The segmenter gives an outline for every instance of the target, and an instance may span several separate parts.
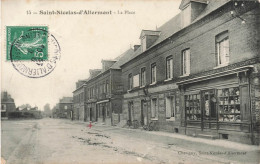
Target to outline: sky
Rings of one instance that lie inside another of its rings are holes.
[[[180,12],[179,7],[181,0],[165,0],[159,1],[155,0],[131,1],[116,0],[108,1],[80,0],[76,1],[68,0],[50,0],[46,1],[40,0],[6,0],[2,2],[1,25],[2,41],[1,48],[1,91],[7,91],[14,99],[17,106],[28,103],[33,106],[38,106],[41,111],[47,102],[53,107],[63,96],[73,97],[72,93],[75,89],[75,82],[81,79],[85,79],[89,77],[89,69],[101,68],[101,59],[113,59],[121,54],[134,45],[140,44],[139,37],[142,29],[149,30],[155,30]],[[5,26],[29,26],[31,25],[47,25],[49,28],[49,32],[55,36],[61,48],[61,57],[52,73],[44,77],[35,79],[25,77],[15,70],[10,62],[6,60],[5,35]],[[125,12],[125,11],[134,12],[134,14],[91,15],[41,15],[37,14],[27,15],[28,10],[32,12],[60,10],[66,11],[69,10],[111,10],[117,13],[118,11]]]

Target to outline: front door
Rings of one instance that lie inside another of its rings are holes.
[[[99,114],[99,110],[98,112],[99,108],[98,107],[99,105],[97,103],[96,108],[96,121],[98,121]]]
[[[141,102],[141,124],[142,126],[147,125],[147,116],[146,118],[147,114],[146,108],[147,110],[146,102],[147,101],[143,100]]]
[[[92,118],[93,115],[92,108],[90,108],[90,121],[93,121]]]
[[[84,108],[84,120],[86,123],[87,119],[87,110],[88,109]]]
[[[202,110],[203,115],[202,124],[202,129],[208,129],[217,128],[216,124],[217,120],[217,114],[216,105],[217,99],[214,90],[205,90],[207,91],[202,91]]]
[[[105,122],[106,115],[106,111],[104,106],[102,106],[102,110],[103,122]]]
[[[130,123],[131,124],[132,124],[133,118],[132,114],[133,116],[133,102],[129,102],[128,105],[128,119]]]

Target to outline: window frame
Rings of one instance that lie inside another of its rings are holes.
[[[151,66],[151,84],[155,84],[157,81],[157,69],[156,71],[157,68],[156,63],[152,63]],[[154,78],[154,82],[153,80]],[[153,72],[153,70],[154,70],[154,71]]]
[[[230,49],[229,36],[228,31],[225,31],[221,33],[217,35],[216,35],[215,39],[216,49],[216,63],[217,67],[225,66],[229,64],[230,58]],[[225,47],[225,43],[226,41],[228,45],[228,49],[226,46],[226,49],[224,46],[224,51],[225,53],[227,48],[228,50],[226,51],[229,52],[225,55],[226,54],[221,54],[220,47],[221,49],[221,43],[223,43]],[[221,63],[221,58],[225,59],[224,63]]]
[[[166,96],[165,101],[166,116],[166,120],[168,120],[175,121],[176,115],[176,96],[174,95],[170,95],[172,96]],[[171,115],[169,118],[167,115],[167,99],[170,99],[170,111]]]
[[[182,62],[181,64],[182,68],[181,66],[182,70],[182,76],[188,76],[190,73],[190,68],[191,64],[190,60],[191,62],[190,57],[191,57],[190,48],[186,48],[188,49],[184,49],[182,52]],[[188,56],[186,52],[189,52],[189,54]],[[185,55],[185,59],[184,57]]]
[[[150,107],[151,111],[151,120],[158,120],[158,114],[159,110],[158,112],[159,109],[158,98],[156,97],[152,98],[151,99],[151,109]],[[154,107],[154,103],[152,102],[156,102],[155,106]],[[154,118],[153,115],[153,109],[154,111]]]
[[[146,67],[142,67],[140,70],[140,85],[141,87],[146,85]]]
[[[166,80],[168,80],[173,79],[173,57],[171,54],[170,56],[166,57]],[[170,60],[170,65],[168,69],[168,63]]]
[[[131,72],[129,75],[128,73],[128,88],[129,90],[133,89],[133,76]]]

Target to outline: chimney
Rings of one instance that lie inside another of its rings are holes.
[[[135,51],[142,45],[134,45],[134,51]]]

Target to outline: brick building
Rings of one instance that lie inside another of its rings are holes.
[[[76,90],[73,91],[73,119],[78,120],[82,120],[84,119],[85,103],[85,89],[86,85],[84,83],[87,81],[85,80],[78,80],[80,81],[76,82]]]
[[[180,6],[181,12],[156,30],[142,30],[140,37],[141,46],[135,50],[130,59],[121,66],[122,72],[122,81],[124,85],[123,106],[123,116],[120,121],[131,123],[136,121],[143,125],[147,125],[152,124],[162,131],[175,132],[195,136],[212,137],[226,139],[243,143],[259,144],[259,109],[260,100],[259,73],[260,69],[259,58],[259,30],[260,23],[258,18],[260,13],[258,1],[239,1],[223,0],[219,1],[189,0],[183,0]]]
[[[71,97],[63,97],[59,100],[58,107],[56,110],[56,113],[58,118],[65,118],[72,119],[73,117],[73,98]]]
[[[8,92],[4,91],[2,92],[1,93],[1,118],[8,118],[8,113],[11,112],[16,111],[16,106],[14,100]]]
[[[119,120],[119,115],[122,111],[122,99],[123,85],[121,79],[121,70],[120,66],[129,59],[132,53],[133,53],[133,49],[129,49],[114,60],[102,60],[102,69],[93,69],[89,71],[90,76],[87,80],[81,81],[81,83],[78,82],[77,89],[73,92],[74,102],[74,110],[76,117],[76,119],[84,121],[101,122],[111,125],[112,124],[116,124]]]

